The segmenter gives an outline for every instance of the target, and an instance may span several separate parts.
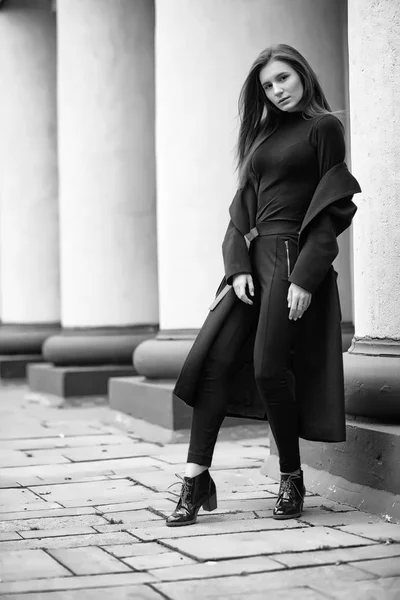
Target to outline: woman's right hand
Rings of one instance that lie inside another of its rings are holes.
[[[254,285],[253,280],[251,274],[245,273],[236,275],[233,279],[232,285],[235,292],[238,298],[243,302],[247,304],[252,305],[253,303],[251,299],[247,296],[246,291],[246,286],[248,286],[249,294],[254,297]]]

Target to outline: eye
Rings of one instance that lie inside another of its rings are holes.
[[[281,81],[285,81],[288,77],[288,75],[282,75],[279,80]]]
[[[268,83],[264,85],[264,89],[267,90],[271,88],[272,87],[270,83]]]

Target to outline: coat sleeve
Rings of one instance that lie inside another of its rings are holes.
[[[330,114],[326,114],[319,118],[311,130],[310,135],[310,140],[312,145],[315,149],[318,161],[320,179],[334,166],[345,160],[345,147],[344,132],[342,124],[336,116]]]
[[[234,276],[241,273],[251,273],[251,265],[247,245],[244,237],[230,220],[222,245],[222,249],[226,280],[229,285],[231,285]]]
[[[334,221],[328,211],[322,211],[314,220],[309,230],[304,244],[300,252],[294,267],[289,277],[289,281],[297,285],[313,294],[323,280],[339,251]]]
[[[343,207],[339,206],[338,215],[334,215],[330,208],[321,212],[313,221],[294,268],[288,280],[313,293],[323,280],[327,272],[339,252],[336,236],[340,233],[337,221],[340,219]],[[345,148],[343,128],[339,120],[333,115],[327,114],[318,119],[311,132],[311,142],[316,151],[319,165],[319,170],[321,178],[334,166],[344,162]],[[351,215],[347,226],[351,223]],[[347,207],[348,200],[344,199]],[[344,224],[341,231],[345,228]]]

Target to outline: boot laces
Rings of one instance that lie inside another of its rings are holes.
[[[184,479],[179,473],[174,475],[180,480],[171,484],[167,489],[169,489],[176,485],[182,485],[181,489],[180,498],[183,503],[190,503],[192,494],[193,485],[193,481],[190,479]]]
[[[294,480],[296,476],[290,476],[286,479],[282,479],[280,485],[279,495],[282,499],[290,501],[296,499],[296,491],[298,495],[301,495],[296,485]]]

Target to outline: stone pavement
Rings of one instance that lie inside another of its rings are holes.
[[[268,453],[267,437],[219,440],[212,472],[218,489],[218,509],[212,513],[200,512],[197,525],[181,528],[167,528],[164,524],[165,515],[173,509],[181,486],[167,487],[177,480],[174,474],[183,472],[186,444],[160,442],[140,432],[134,421],[127,421],[106,406],[94,405],[67,407],[48,398],[34,396],[24,387],[9,386],[0,388],[0,596],[3,600],[132,599],[154,600],[241,599],[251,600],[384,599],[400,599],[400,526],[314,495],[308,495],[302,519],[277,522],[270,517],[277,493],[277,482],[262,476],[259,469]]]

